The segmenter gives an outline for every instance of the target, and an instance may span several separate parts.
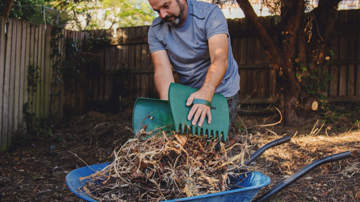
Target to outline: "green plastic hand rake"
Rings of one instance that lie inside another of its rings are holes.
[[[141,130],[147,134],[146,138],[158,133],[162,131],[173,131],[173,121],[168,101],[156,99],[146,98],[137,98],[134,106],[133,113],[133,130],[136,136]]]
[[[227,139],[229,128],[229,113],[228,104],[226,98],[222,95],[217,93],[213,96],[212,103],[205,100],[197,99],[193,100],[193,104],[204,104],[210,106],[211,110],[212,120],[209,125],[206,117],[202,127],[192,124],[192,120],[187,120],[187,116],[192,106],[186,106],[186,101],[191,94],[197,91],[197,89],[175,83],[171,83],[169,89],[169,101],[171,112],[172,117],[174,122],[175,131],[178,132],[195,135],[202,136],[215,139],[217,138],[220,140],[226,141]]]

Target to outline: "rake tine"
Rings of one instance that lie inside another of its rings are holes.
[[[225,136],[225,134],[222,130],[222,137],[223,141],[226,141],[227,136]]]
[[[214,136],[214,130],[211,130],[210,134],[210,138],[214,138],[212,139],[216,138]]]

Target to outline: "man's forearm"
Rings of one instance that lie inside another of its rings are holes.
[[[174,82],[174,79],[172,71],[172,67],[168,58],[167,52],[163,50],[159,51],[157,51],[153,53],[152,54],[152,59],[154,66],[154,80],[155,86],[160,97],[160,99],[164,100],[168,100],[168,89],[171,82]]]
[[[228,63],[227,59],[228,55],[227,36],[224,34],[217,34],[219,35],[215,35],[209,39],[209,49],[211,61],[211,64],[208,70],[202,89],[208,91],[213,94],[215,93],[216,88],[221,82],[224,77],[225,74],[227,69]]]
[[[223,64],[217,64],[219,65],[211,64],[207,73],[206,78],[202,87],[203,89],[208,91],[212,93],[212,94],[216,92],[215,91],[217,87],[221,82],[225,74],[227,67],[227,65]]]
[[[155,72],[154,75],[154,80],[156,89],[159,94],[160,99],[164,100],[168,100],[168,89],[171,82],[174,82],[173,75],[168,72]]]

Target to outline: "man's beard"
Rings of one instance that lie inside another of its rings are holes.
[[[162,19],[167,23],[171,25],[176,27],[177,26],[181,23],[184,15],[184,6],[180,4],[179,0],[176,0],[176,1],[178,5],[180,10],[179,15],[175,15],[167,16],[166,18]]]
[[[179,16],[172,15],[170,16],[166,16],[168,17],[164,18],[164,21],[169,24],[176,27],[177,26],[179,25],[181,20],[179,19],[181,18],[179,14]]]

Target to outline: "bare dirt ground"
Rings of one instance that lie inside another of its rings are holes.
[[[349,105],[336,110],[342,112],[338,114],[329,113],[325,116],[320,116],[315,113],[306,115],[304,121],[297,126],[285,127],[280,124],[275,124],[280,118],[277,112],[271,107],[243,107],[238,120],[238,128],[232,133],[240,136],[239,141],[248,141],[253,151],[271,141],[286,135],[292,136],[290,142],[271,148],[261,155],[255,162],[256,169],[271,177],[271,184],[262,190],[258,196],[263,194],[279,182],[314,161],[336,153],[347,151],[352,153],[351,157],[318,166],[271,198],[272,201],[360,201],[360,110],[359,106]],[[82,201],[67,189],[65,182],[65,177],[71,170],[91,164],[111,161],[113,151],[120,146],[129,138],[133,136],[131,129],[131,112],[128,110],[115,115],[92,112],[72,119],[58,125],[51,136],[45,137],[39,137],[19,136],[11,150],[0,155],[0,201]]]

